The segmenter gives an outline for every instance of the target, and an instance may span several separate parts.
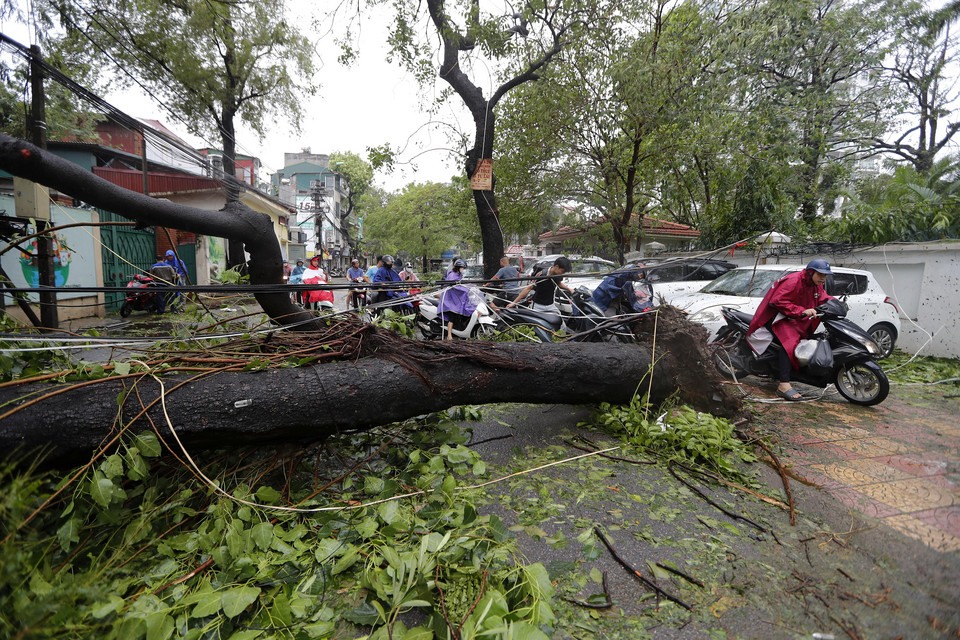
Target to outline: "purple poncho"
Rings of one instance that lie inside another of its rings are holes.
[[[452,321],[452,318],[446,315],[450,313],[466,316],[471,316],[482,298],[475,288],[462,285],[455,285],[445,288],[439,295],[438,314],[445,321]],[[457,281],[462,279],[462,274],[452,269],[445,277],[445,281]]]

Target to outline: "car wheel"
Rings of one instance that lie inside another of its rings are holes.
[[[881,350],[880,358],[884,358],[889,357],[894,349],[897,337],[897,333],[893,326],[886,323],[878,323],[870,328],[867,332]]]

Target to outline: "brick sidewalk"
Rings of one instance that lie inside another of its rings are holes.
[[[944,397],[956,393],[956,387],[944,385],[937,387],[892,386],[890,396],[877,407],[862,407],[848,403],[835,393],[815,402],[754,404],[753,409],[765,424],[780,435],[784,452],[782,462],[791,464],[794,474],[813,483],[845,505],[941,552],[960,552],[960,429],[957,425],[960,412],[960,400]],[[758,396],[771,395],[772,387],[746,387]]]

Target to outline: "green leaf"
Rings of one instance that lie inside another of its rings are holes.
[[[94,618],[101,619],[118,610],[126,602],[121,598],[115,595],[111,595],[108,603],[106,603],[95,607],[91,613]]]
[[[261,592],[260,588],[244,586],[231,589],[222,594],[222,606],[224,614],[230,618],[237,616],[258,599]]]
[[[399,508],[399,504],[395,499],[378,506],[378,514],[381,520],[386,524],[392,524],[397,519]]]
[[[80,520],[73,518],[69,518],[57,531],[57,536],[61,549],[65,552],[69,552],[72,545],[71,543],[75,543],[79,541]]]
[[[252,538],[256,544],[261,550],[265,550],[269,549],[274,539],[274,526],[267,522],[261,522],[253,527],[251,534]]]
[[[117,454],[112,454],[106,458],[100,467],[106,477],[111,479],[120,477],[124,473],[122,457]]]
[[[88,485],[88,491],[96,503],[103,507],[108,507],[114,499],[121,499],[127,497],[123,490],[113,484],[112,480],[103,476],[103,472],[96,470]]]
[[[657,579],[667,579],[669,580],[671,576],[670,572],[657,565],[656,563],[650,560],[645,561],[652,575]]]
[[[157,457],[161,455],[162,449],[158,439],[154,433],[149,431],[144,431],[137,435],[134,440],[134,444],[143,456],[148,457]]]
[[[267,486],[261,486],[256,493],[258,500],[264,503],[273,504],[279,501],[281,497],[280,493],[271,487]]]
[[[338,560],[335,564],[331,572],[332,575],[336,575],[350,568],[358,560],[359,554],[356,547],[351,546],[347,552],[341,557]]]
[[[222,595],[218,592],[211,592],[203,594],[190,614],[191,618],[204,618],[216,614],[221,610],[222,604]]]
[[[114,363],[114,373],[117,375],[126,375],[130,373],[131,365],[128,361],[119,361]]]
[[[161,611],[149,615],[145,618],[145,622],[147,631],[146,636],[146,640],[165,640],[171,636],[174,630],[174,621],[172,617],[165,612]]]
[[[432,631],[421,626],[417,626],[408,630],[399,640],[430,640],[435,637]]]

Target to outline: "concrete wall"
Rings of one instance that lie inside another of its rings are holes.
[[[815,258],[824,258],[834,265],[870,271],[900,311],[901,333],[897,343],[898,348],[908,352],[934,356],[960,358],[960,241],[923,243],[902,243],[890,244],[833,255],[767,255],[760,260],[767,263],[804,264]],[[757,261],[757,255],[738,251],[735,256],[725,258],[743,266],[752,266]]]

